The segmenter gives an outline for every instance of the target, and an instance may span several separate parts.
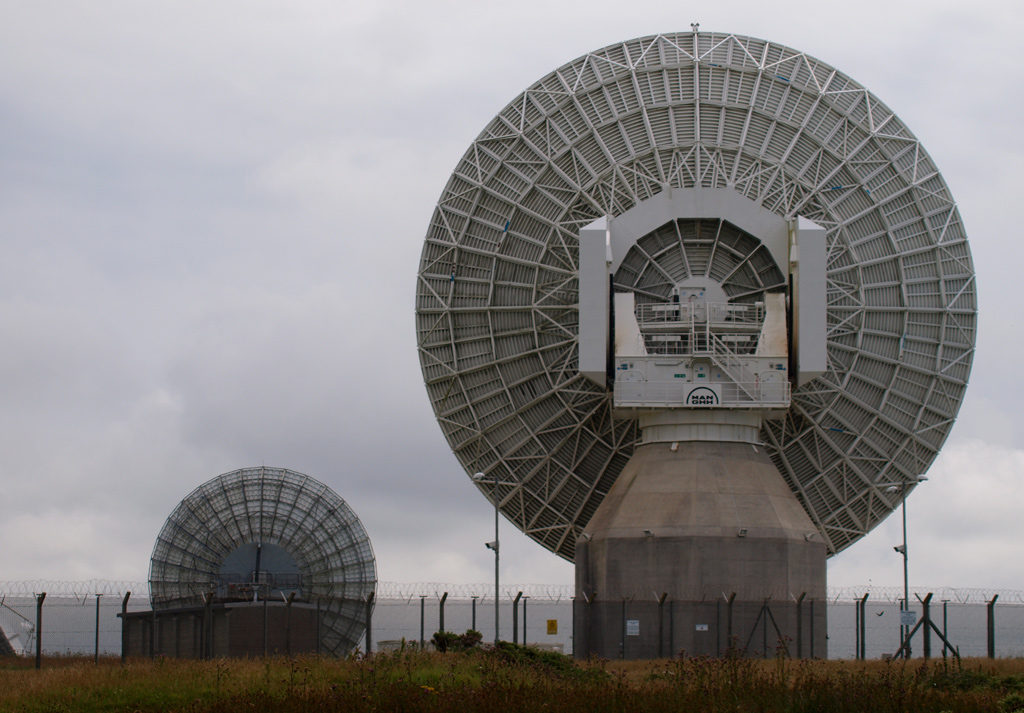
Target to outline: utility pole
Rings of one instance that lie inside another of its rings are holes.
[[[494,551],[495,575],[494,600],[494,645],[498,645],[500,638],[500,603],[499,590],[500,582],[499,573],[500,569],[499,562],[499,474],[496,468],[494,474],[492,496],[494,507],[495,532],[493,541],[485,543],[486,547]],[[478,483],[484,483],[486,475],[479,471],[473,476],[473,480]]]

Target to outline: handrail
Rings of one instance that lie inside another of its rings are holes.
[[[763,303],[748,304],[744,303],[647,303],[636,305],[636,316],[639,325],[672,324],[679,323],[688,324],[701,323],[759,326],[765,319],[765,308]]]

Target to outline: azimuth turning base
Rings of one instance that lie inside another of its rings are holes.
[[[754,656],[774,652],[781,643],[793,655],[813,655],[825,654],[825,619],[826,549],[809,518],[761,446],[738,443],[683,442],[646,444],[638,448],[577,542],[576,571],[577,607],[575,652],[577,656],[647,658],[678,653],[718,655],[734,644]]]

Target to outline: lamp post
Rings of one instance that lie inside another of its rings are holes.
[[[901,611],[910,611],[909,594],[907,531],[906,499],[908,488],[928,479],[924,476],[918,476],[915,480],[891,484],[886,488],[886,492],[895,492],[899,490],[901,494],[902,528],[902,544],[893,548],[896,552],[901,554],[903,559],[904,591],[904,597]],[[901,646],[909,633],[911,627],[904,624],[901,613],[900,632],[900,640]],[[911,645],[907,642],[905,658],[911,658]]]
[[[499,592],[499,527],[498,472],[496,468],[494,475],[493,488],[493,494],[495,525],[495,533],[493,542],[485,543],[486,548],[494,550],[495,562],[494,618],[495,637],[494,642],[496,647],[499,642],[500,605]],[[476,482],[481,483],[485,480],[485,476],[481,471],[472,476]]]

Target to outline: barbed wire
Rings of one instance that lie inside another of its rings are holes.
[[[149,601],[149,586],[147,582],[96,579],[75,581],[74,580],[28,580],[0,581],[0,597],[34,597],[45,591],[49,603],[53,599],[65,600],[92,601],[96,595],[122,598],[126,593],[131,592],[130,602]],[[449,600],[494,600],[494,585],[485,583],[397,582],[378,582],[375,596],[377,601],[410,601],[425,598],[429,600],[440,599],[446,592]],[[997,595],[1000,604],[1024,604],[1024,591],[995,588],[961,587],[932,587],[914,586],[910,593],[912,606],[931,593],[933,606],[946,601],[951,604],[973,604],[989,602]],[[868,596],[868,600],[878,603],[897,603],[903,599],[903,588],[892,586],[865,585],[857,586],[828,587],[826,599],[830,602],[852,602]],[[499,591],[501,600],[513,600],[520,591],[522,596],[541,601],[557,602],[571,600],[575,594],[573,584],[503,584]]]
[[[1024,591],[995,588],[943,587],[914,587],[910,589],[910,601],[912,606],[916,605],[929,594],[932,594],[931,605],[937,605],[945,601],[951,604],[973,604],[990,602],[997,594],[999,603],[1016,604],[1024,603]],[[904,591],[902,587],[885,587],[868,585],[859,587],[853,586],[829,587],[829,601],[856,601],[868,594],[868,601],[896,603],[904,600]]]
[[[139,596],[149,598],[149,585],[145,582],[95,579],[74,581],[70,580],[51,580],[35,579],[18,581],[0,581],[0,596],[23,597],[29,596],[33,597],[44,592],[48,597],[65,598],[78,598],[93,597],[98,594],[102,596],[122,596],[129,591],[133,597]]]
[[[380,582],[377,589],[376,600],[410,600],[422,597],[438,599],[447,592],[449,600],[494,599],[494,585],[482,583],[465,583],[461,584],[430,582],[407,583],[389,582]],[[500,587],[500,599],[513,600],[519,592],[525,597],[540,600],[553,601],[570,600],[575,594],[573,585],[533,584],[508,584]]]

